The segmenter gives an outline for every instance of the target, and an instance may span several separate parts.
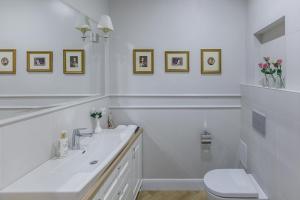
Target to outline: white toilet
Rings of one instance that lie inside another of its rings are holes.
[[[208,200],[268,200],[268,198],[262,190],[251,174],[247,174],[244,169],[218,169],[210,171],[205,175],[204,179],[204,183],[206,191],[208,196]]]

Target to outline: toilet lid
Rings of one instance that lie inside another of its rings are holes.
[[[220,169],[216,170],[213,170],[207,173],[204,178],[204,184],[208,192],[220,197],[231,198],[258,198],[258,193],[249,176],[243,169]]]

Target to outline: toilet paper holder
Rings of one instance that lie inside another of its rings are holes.
[[[201,144],[206,145],[210,145],[212,142],[212,137],[211,133],[205,130],[202,134],[201,132]]]

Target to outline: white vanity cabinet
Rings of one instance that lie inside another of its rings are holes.
[[[141,186],[142,178],[142,135],[140,135],[130,147],[120,162],[118,163],[92,200],[133,200],[136,198]]]
[[[87,138],[85,151],[77,150],[70,150],[67,157],[60,159],[51,159],[10,185],[0,191],[0,199],[3,200],[64,200],[135,200],[141,186],[142,170],[142,137],[143,129],[136,126],[129,125],[127,126],[120,126],[115,129],[107,130],[103,130],[103,134],[94,134],[92,138]]]

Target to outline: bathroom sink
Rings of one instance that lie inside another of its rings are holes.
[[[62,199],[67,200],[76,200],[81,198],[92,183],[94,178],[103,171],[107,164],[114,159],[126,144],[136,129],[136,126],[120,126],[115,129],[109,130],[104,130],[103,133],[94,135],[90,138],[84,138],[81,142],[81,150],[71,150],[66,158],[60,159],[53,158],[14,183],[0,191],[0,199],[7,200],[12,199],[16,200],[20,199],[25,200],[41,199],[46,200]]]
[[[102,135],[95,135],[91,138],[84,138],[84,143],[88,143],[85,145],[80,145],[83,147],[79,150],[73,151],[69,159],[65,159],[62,163],[52,170],[55,173],[62,172],[62,174],[68,173],[72,174],[77,173],[90,173],[100,165],[102,161],[106,159],[108,155],[118,148],[119,145],[128,138],[129,139],[131,135],[126,132],[124,133],[114,133]],[[93,161],[98,161],[94,165],[89,163]],[[127,136],[122,139],[120,136]],[[54,159],[53,162],[57,162],[57,159]],[[67,168],[67,173],[66,171]]]

